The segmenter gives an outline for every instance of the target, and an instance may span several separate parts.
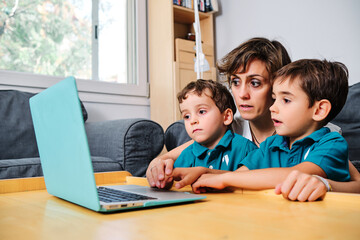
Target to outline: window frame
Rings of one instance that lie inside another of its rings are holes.
[[[136,45],[137,49],[136,54],[136,66],[137,64],[136,72],[137,84],[110,83],[92,80],[76,79],[79,92],[85,92],[102,94],[106,94],[126,96],[149,97],[149,91],[147,59],[147,21],[146,1],[142,0],[136,0],[136,20],[137,24],[136,33]],[[0,85],[4,85],[17,87],[34,88],[38,88],[42,89],[47,88],[66,77],[59,77],[44,75],[30,73],[26,73],[0,69]]]

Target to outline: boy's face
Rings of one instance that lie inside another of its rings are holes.
[[[273,85],[273,94],[274,104],[270,107],[271,115],[277,134],[289,137],[290,139],[290,146],[297,140],[301,139],[309,135],[316,130],[317,124],[313,119],[313,115],[315,111],[316,104],[309,108],[309,102],[308,97],[298,84],[299,79],[295,79],[290,83],[289,78],[285,78],[284,81],[276,80]]]
[[[225,116],[225,112],[221,113],[219,109],[215,104],[211,97],[211,93],[208,89],[204,89],[206,90],[199,96],[195,92],[190,92],[186,95],[187,97],[180,105],[180,109],[182,116],[184,120],[186,130],[189,136],[194,140],[204,146],[210,149],[214,148],[221,139],[225,133],[227,129],[227,127],[224,122]]]

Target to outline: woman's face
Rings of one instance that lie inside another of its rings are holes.
[[[238,73],[231,76],[231,89],[238,109],[243,119],[251,121],[262,120],[266,118],[271,121],[269,109],[273,102],[271,95],[271,85],[269,79],[269,74],[266,68],[265,63],[259,60],[255,59],[247,63],[247,68],[245,72],[241,73],[242,67],[240,67]]]

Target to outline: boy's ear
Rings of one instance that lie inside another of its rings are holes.
[[[317,121],[319,122],[324,120],[328,115],[331,109],[331,105],[330,101],[326,99],[322,99],[322,100],[316,102],[315,105],[313,116],[313,120]]]
[[[233,122],[233,111],[229,108],[225,110],[223,114],[224,120],[224,125],[228,126],[229,125]]]

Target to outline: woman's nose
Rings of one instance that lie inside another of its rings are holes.
[[[242,99],[249,99],[250,97],[250,95],[247,87],[245,86],[241,86],[238,90],[238,97]]]

